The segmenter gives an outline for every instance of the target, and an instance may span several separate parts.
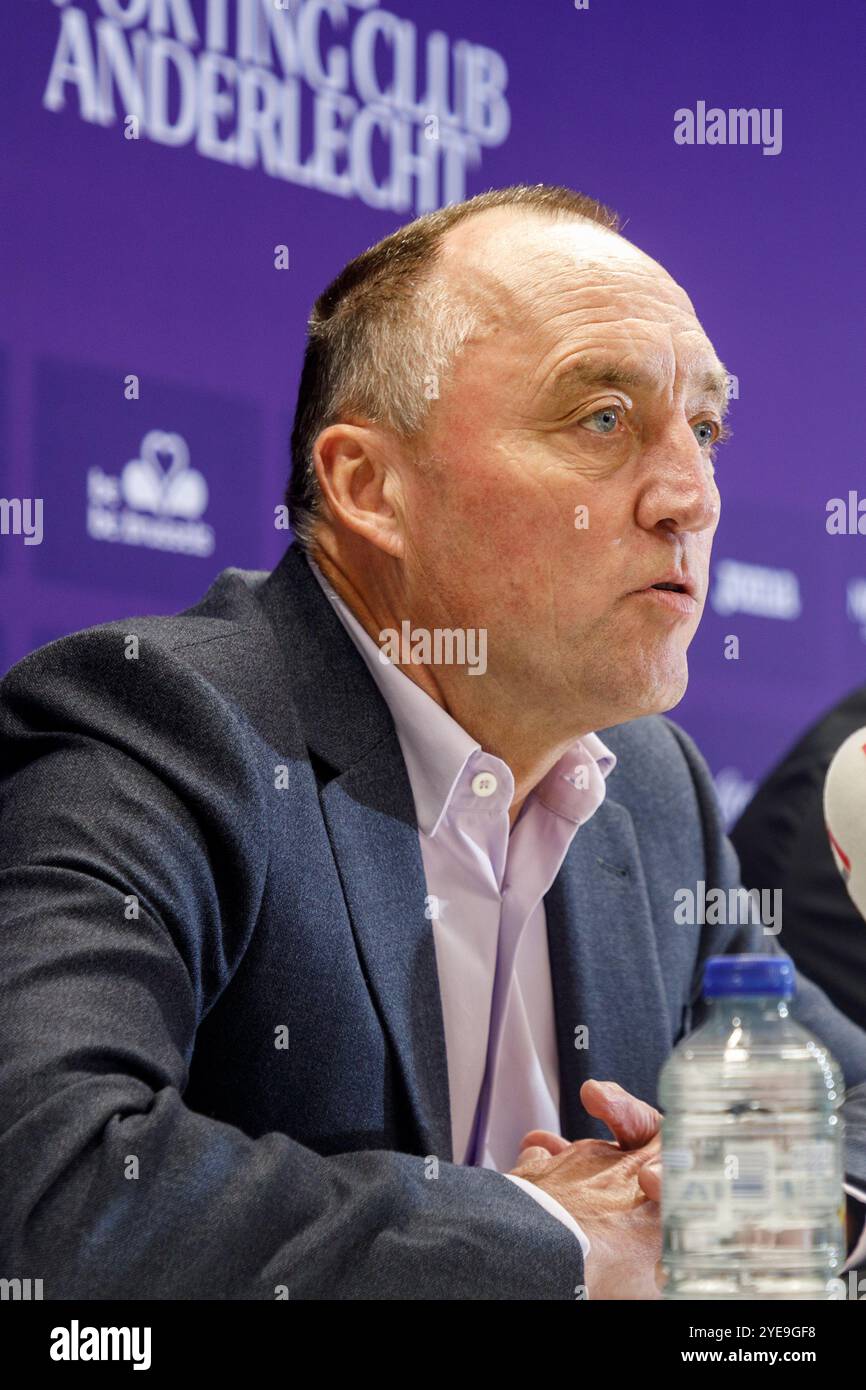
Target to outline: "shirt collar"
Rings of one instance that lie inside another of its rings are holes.
[[[307,556],[309,566],[361,655],[391,713],[406,766],[420,830],[429,836],[435,835],[468,764],[482,748],[430,695],[387,659],[342,598],[336,593],[312,558]],[[533,795],[549,810],[580,825],[587,821],[604,799],[606,778],[616,765],[616,757],[593,731],[579,738],[534,789]]]
[[[549,810],[579,825],[584,824],[597,810],[605,798],[607,778],[616,765],[617,757],[593,731],[585,734],[572,745],[536,787],[533,794]]]

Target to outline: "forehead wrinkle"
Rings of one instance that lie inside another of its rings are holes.
[[[675,332],[700,330],[700,325],[691,307],[681,302],[661,297],[650,290],[644,291],[631,286],[618,294],[616,286],[596,284],[577,286],[571,281],[566,293],[557,294],[555,298],[538,289],[529,304],[529,310],[538,326],[544,328],[562,319],[572,318],[577,325],[643,326],[658,325],[666,326]]]
[[[626,390],[655,389],[663,385],[670,362],[670,354],[660,347],[646,350],[637,366],[630,358],[633,354],[617,358],[616,352],[593,345],[582,349],[578,361],[570,354],[568,364],[553,374],[548,383],[547,393],[553,402],[564,401],[583,388],[605,385]],[[700,364],[706,361],[704,355],[691,353],[685,360],[675,365],[675,378],[685,377],[684,393],[691,396],[704,395],[715,401],[722,415],[727,413],[728,406],[725,371],[721,366],[701,370]]]
[[[636,377],[628,384],[635,386],[648,384],[645,378],[653,372],[661,378],[675,360],[673,348],[649,341],[638,347],[639,339],[649,337],[646,329],[661,326],[681,332],[683,326],[675,327],[667,316],[661,315],[656,319],[645,319],[624,310],[622,303],[576,309],[573,303],[561,306],[556,312],[544,314],[537,303],[533,308],[535,320],[531,326],[539,329],[541,341],[534,348],[527,334],[524,338],[525,372],[533,392],[547,392],[550,382],[563,372],[562,362],[572,361],[575,381],[580,386],[581,368],[575,360],[576,355],[590,355],[606,364],[616,363],[620,384],[625,385],[625,374],[632,371]],[[635,374],[642,368],[633,366],[636,357],[643,365],[643,378],[639,383]],[[607,340],[591,329],[608,329]],[[588,337],[588,341],[575,343],[575,329],[578,337]],[[700,329],[696,322],[687,327]]]
[[[583,337],[586,330],[600,330],[579,350],[606,353],[609,358],[635,356],[635,341],[653,336],[653,329],[664,328],[671,337],[692,333],[699,334],[712,349],[688,299],[673,281],[664,287],[675,292],[660,297],[657,283],[646,289],[637,290],[632,280],[626,284],[624,293],[616,294],[619,287],[609,284],[574,285],[575,276],[570,272],[565,293],[557,293],[556,285],[537,290],[527,308],[528,318],[526,340],[532,332],[538,334],[540,358],[533,352],[537,364],[529,368],[530,378],[544,377],[555,371],[564,354],[574,352],[574,329]],[[656,371],[663,359],[668,369],[671,362],[677,365],[673,347],[652,346],[648,344],[639,351]],[[605,342],[600,335],[606,329],[609,341]],[[551,287],[556,300],[552,304],[550,292]]]
[[[562,296],[583,301],[585,307],[599,308],[596,297],[616,299],[624,294],[640,305],[669,310],[674,305],[689,316],[694,317],[694,309],[686,293],[664,269],[642,253],[632,256],[612,254],[602,259],[595,253],[578,259],[551,248],[546,248],[524,256],[518,267],[515,278],[515,289],[532,310],[538,312],[540,301]]]

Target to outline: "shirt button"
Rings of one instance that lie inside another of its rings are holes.
[[[495,775],[490,772],[479,772],[473,778],[471,784],[471,790],[478,797],[485,798],[495,793],[498,786],[498,781]]]

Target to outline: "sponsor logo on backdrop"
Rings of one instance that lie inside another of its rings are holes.
[[[107,588],[113,596],[124,590],[158,595],[167,603],[182,606],[199,594],[203,570],[232,565],[256,569],[264,558],[262,536],[268,534],[272,510],[263,499],[263,417],[260,405],[239,396],[129,372],[127,363],[108,366],[46,358],[35,364],[33,489],[46,498],[46,542],[30,552],[40,576]],[[58,513],[53,523],[48,502],[52,497]]]
[[[215,541],[213,529],[201,519],[208,503],[208,485],[202,473],[190,465],[189,448],[183,436],[174,432],[154,429],[147,432],[141,442],[139,456],[127,461],[117,477],[92,466],[87,475],[87,530],[92,539],[205,557],[213,552]]]
[[[737,612],[759,617],[787,620],[799,619],[802,611],[799,582],[796,574],[792,570],[774,568],[725,559],[718,562],[714,568],[715,585],[711,595],[711,607],[718,614],[727,615]]]
[[[356,197],[371,207],[421,213],[466,196],[466,167],[480,165],[482,149],[502,145],[510,130],[506,62],[496,50],[437,31],[422,35],[414,21],[389,12],[370,0],[212,0],[196,15],[189,0],[90,0],[89,4],[52,0],[59,10],[59,30],[43,96],[43,106],[56,113],[71,105],[84,121],[108,127],[120,122],[125,139],[146,138],[169,147],[192,144],[200,155],[347,198]]]

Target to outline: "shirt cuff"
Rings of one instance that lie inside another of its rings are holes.
[[[864,1222],[859,1239],[854,1249],[849,1256],[841,1272],[845,1272],[850,1268],[855,1267],[866,1260],[866,1220]],[[862,1203],[866,1203],[866,1192],[845,1181],[842,1187],[847,1194]]]
[[[591,1244],[589,1239],[568,1211],[553,1197],[535,1184],[517,1175],[511,1174],[502,1174],[506,1178],[519,1186],[538,1202],[547,1212],[561,1222],[579,1240],[583,1253],[585,1262],[591,1250]]]

